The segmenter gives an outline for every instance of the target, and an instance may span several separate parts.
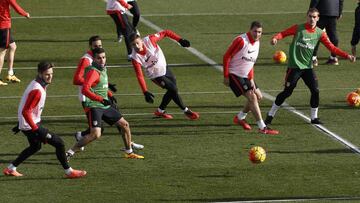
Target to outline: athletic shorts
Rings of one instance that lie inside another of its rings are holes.
[[[121,113],[119,111],[112,107],[110,107],[106,109],[98,108],[91,108],[87,111],[86,116],[87,114],[88,123],[90,128],[95,127],[100,127],[101,129],[102,124],[102,120],[106,122],[107,124],[112,125],[116,123],[118,121],[123,117]]]
[[[164,89],[166,89],[173,88],[173,87],[177,88],[176,79],[176,78],[172,72],[167,66],[166,69],[166,74],[162,76],[152,79],[153,82],[160,87]]]
[[[9,28],[5,29],[0,29],[0,48],[5,49],[6,49],[10,46],[8,45],[14,42],[14,41],[11,34],[11,29]]]
[[[285,87],[288,87],[295,88],[299,79],[302,78],[304,82],[310,89],[315,88],[313,89],[318,89],[318,80],[316,75],[314,69],[306,69],[292,68],[288,68],[286,73],[285,80]]]
[[[237,76],[233,74],[229,74],[229,85],[236,97],[238,97],[244,94],[245,94],[245,92],[254,88],[254,86],[253,88],[250,81],[248,78],[244,78]],[[255,86],[257,89],[256,85],[255,83]]]
[[[45,144],[46,144],[48,139],[51,139],[51,134],[48,129],[45,128],[38,124],[37,125],[39,126],[37,131],[35,132],[34,132],[31,130],[22,131],[25,136],[26,134],[27,140],[28,138],[29,143],[37,142],[41,142]]]

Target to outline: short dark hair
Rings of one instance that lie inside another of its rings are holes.
[[[105,50],[102,48],[96,48],[92,50],[92,52],[94,56],[95,58],[97,54],[98,55],[102,53],[105,53]]]
[[[47,70],[55,66],[54,65],[52,62],[45,61],[41,61],[38,65],[38,68],[37,69],[38,73],[42,73]]]
[[[308,12],[307,13],[307,14],[312,13],[318,12],[316,13],[320,14],[320,13],[317,8],[309,8]]]
[[[251,24],[250,29],[251,29],[255,28],[253,27],[262,28],[262,23],[258,21],[253,21]]]
[[[130,43],[134,41],[139,38],[141,37],[136,33],[132,33],[131,35],[130,33],[129,39]]]
[[[97,35],[95,36],[91,36],[88,41],[90,46],[91,46],[94,41],[102,40],[101,39],[101,37]]]

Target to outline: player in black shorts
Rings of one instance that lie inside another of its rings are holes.
[[[17,4],[16,0],[1,0],[0,3],[0,74],[4,64],[5,55],[8,65],[8,75],[6,78],[6,82],[21,82],[14,74],[13,67],[15,52],[17,47],[12,37],[11,32],[11,22],[10,9],[11,7],[19,14],[27,18],[30,18],[30,14],[25,11]],[[0,79],[0,87],[8,84]]]
[[[112,105],[116,100],[108,88],[108,78],[107,74],[105,49],[100,48],[96,48],[93,50],[94,60],[92,65],[86,68],[84,73],[85,77],[82,92],[86,97],[84,104],[91,133],[83,137],[70,149],[67,152],[68,159],[71,157],[83,147],[100,137],[102,133],[101,132],[102,120],[111,125],[116,125],[121,135],[122,135],[125,147],[125,158],[139,159],[143,159],[144,157],[133,152],[133,148],[140,149],[144,147],[131,141],[131,133],[129,124],[123,117],[119,111]]]

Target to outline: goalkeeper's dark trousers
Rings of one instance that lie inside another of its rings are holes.
[[[322,29],[326,28],[326,33],[328,36],[330,41],[337,47],[339,42],[337,34],[337,17],[333,16],[320,16],[317,26],[318,27]],[[319,42],[318,42],[314,50],[313,56],[317,56],[317,54],[319,46]],[[337,55],[332,53],[331,52],[331,56],[335,57]]]
[[[66,159],[65,149],[65,145],[63,141],[59,136],[54,134],[50,132],[48,134],[50,135],[40,135],[30,130],[28,131],[22,131],[25,135],[27,138],[30,145],[30,146],[23,150],[12,164],[16,167],[20,165],[21,163],[41,149],[42,143],[47,143],[54,147],[55,146],[57,159],[59,160],[63,168],[66,169],[70,168]]]
[[[164,76],[158,77],[152,80],[153,82],[159,86],[164,89],[167,89],[167,91],[164,95],[162,99],[162,101],[159,107],[160,109],[165,110],[167,106],[170,102],[172,100],[183,110],[186,108],[179,94],[178,93],[178,89],[176,83],[176,79],[175,77],[170,70],[170,69],[167,68],[166,73]]]
[[[285,87],[283,91],[277,95],[275,102],[276,105],[279,106],[292,94],[296,86],[299,79],[302,78],[302,79],[311,92],[310,105],[313,108],[317,108],[319,105],[319,96],[318,81],[315,73],[313,69],[300,69],[288,68],[285,80]]]

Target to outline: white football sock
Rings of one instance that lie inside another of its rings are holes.
[[[313,56],[312,59],[312,60],[316,60],[317,58],[317,56]]]
[[[269,115],[273,117],[274,117],[276,113],[280,107],[281,106],[278,106],[274,103],[276,102],[274,102],[268,114]]]
[[[318,108],[311,108],[311,120],[313,120],[317,118],[318,118]]]
[[[165,112],[165,110],[158,108],[158,112],[163,113]]]
[[[17,167],[16,167],[12,164],[10,164],[7,168],[13,171],[16,171]]]
[[[125,151],[128,155],[129,154],[133,152],[132,148],[128,149],[125,149]]]
[[[241,120],[245,119],[247,115],[247,113],[245,113],[242,111],[240,111],[237,115],[238,119]]]
[[[261,129],[262,130],[263,129],[267,126],[266,125],[263,120],[259,120],[258,122],[257,120],[257,124],[260,130]]]
[[[8,75],[12,76],[13,74],[14,76],[14,71],[13,70],[9,70],[8,73]]]
[[[70,149],[66,152],[72,155],[76,154],[75,153],[72,149]]]
[[[71,167],[67,169],[65,169],[65,174],[69,175],[69,173],[70,175],[73,169]]]

